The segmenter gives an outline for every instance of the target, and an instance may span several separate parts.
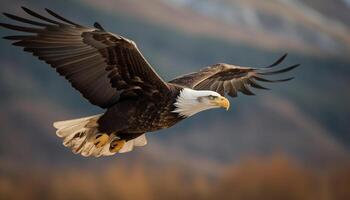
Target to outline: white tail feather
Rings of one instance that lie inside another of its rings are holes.
[[[142,135],[134,139],[134,145],[137,146],[145,146],[147,144],[147,140],[145,134],[142,134]]]
[[[82,122],[88,122],[90,118],[91,119],[94,118],[98,118],[103,114],[99,114],[97,115],[81,118],[71,120],[59,121],[53,123],[53,126],[58,129],[59,129],[70,126],[78,124]]]
[[[123,149],[120,149],[119,153],[124,153],[132,151],[134,146],[145,146],[147,144],[147,140],[144,133],[143,135],[142,133],[142,135],[134,139],[128,141],[122,148]]]
[[[99,133],[96,121],[103,115],[101,114],[77,119],[56,122],[52,125],[57,129],[56,134],[58,137],[63,138],[63,145],[67,147],[72,149],[75,154],[80,154],[87,157],[92,155],[96,157],[113,155],[116,153],[110,151],[110,145],[112,141],[118,139],[118,138],[115,134],[111,134],[106,144],[101,147],[97,147],[94,145],[94,141]],[[142,135],[134,139],[127,141],[124,145],[120,150],[119,153],[123,153],[127,152],[132,151],[134,146],[143,146],[148,144],[144,133]]]

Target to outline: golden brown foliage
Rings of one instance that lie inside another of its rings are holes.
[[[193,200],[222,199],[249,200],[279,199],[288,200],[309,200],[313,199],[324,200],[343,200],[350,199],[350,167],[335,168],[326,172],[316,172],[301,166],[282,155],[269,158],[253,158],[242,161],[228,168],[226,173],[222,176],[214,178],[176,166],[171,166],[160,169],[141,162],[125,165],[117,165],[111,164],[107,167],[87,168],[83,169],[76,167],[69,169],[43,169],[35,168],[16,170],[12,168],[0,168],[0,199],[50,199],[55,200],[68,199],[82,199],[86,200],[103,199],[114,199],[123,200],[140,199],[144,200],[155,199],[189,199]]]

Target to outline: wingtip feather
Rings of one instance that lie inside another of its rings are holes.
[[[104,31],[104,28],[101,26],[102,25],[97,22],[95,22],[94,25],[94,27],[103,31]]]
[[[276,61],[272,64],[268,66],[267,66],[263,68],[271,68],[276,66],[280,64],[288,55],[288,53],[286,53],[283,55]]]
[[[28,12],[29,11],[30,13],[31,10],[24,6],[21,6],[22,10],[25,10],[23,11]]]

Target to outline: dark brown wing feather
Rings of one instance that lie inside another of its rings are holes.
[[[48,9],[45,10],[57,20],[50,19],[24,7],[23,9],[26,13],[42,21],[34,21],[10,14],[4,13],[8,18],[30,25],[34,25],[34,27],[28,27],[2,23],[0,25],[6,28],[23,32],[33,33],[30,35],[21,35],[4,37],[5,39],[14,40],[13,45],[24,47],[24,50],[30,52],[35,56],[49,64],[61,75],[68,79],[74,88],[81,92],[83,96],[89,100],[92,104],[97,105],[103,108],[107,108],[115,103],[121,98],[127,98],[136,97],[141,94],[150,95],[157,93],[161,93],[168,89],[168,85],[159,77],[142,55],[134,42],[121,36],[104,31],[101,25],[95,22],[95,28],[84,27],[62,17]]]
[[[286,58],[287,54],[285,54],[275,62],[267,67],[261,68],[242,67],[226,64],[217,64],[203,69],[198,72],[191,73],[174,79],[170,83],[199,90],[212,90],[217,92],[223,95],[227,94],[232,97],[236,97],[238,91],[244,94],[249,95],[255,95],[249,88],[252,87],[259,89],[269,89],[265,87],[260,85],[257,81],[266,82],[281,82],[288,81],[294,78],[290,78],[275,80],[271,80],[264,78],[267,76],[287,72],[299,66],[299,64],[276,70],[275,67],[278,65]]]

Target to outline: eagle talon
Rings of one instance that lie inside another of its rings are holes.
[[[126,142],[126,140],[115,140],[111,142],[110,147],[110,152],[119,152],[125,144]]]
[[[109,135],[105,134],[100,134],[96,136],[94,141],[94,145],[97,147],[95,148],[99,148],[105,145],[105,143],[106,145],[109,139]]]

